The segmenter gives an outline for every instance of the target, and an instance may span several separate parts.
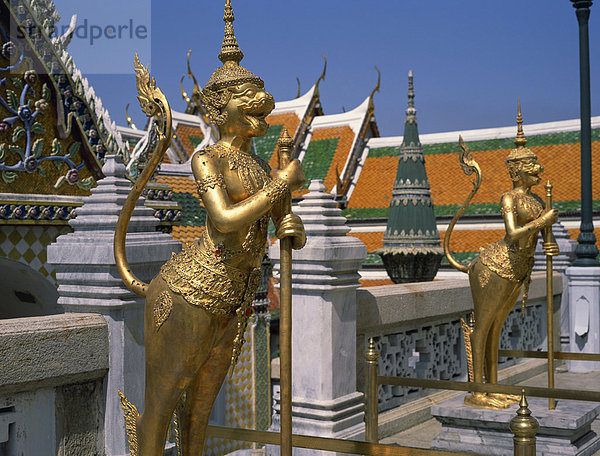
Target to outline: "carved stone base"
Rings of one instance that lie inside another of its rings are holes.
[[[315,400],[303,402],[293,402],[292,411],[293,433],[296,434],[343,439],[364,440],[364,397],[362,393],[357,392],[334,400],[321,401]],[[293,448],[293,456],[326,456],[342,455],[343,453],[328,452],[324,451],[300,448]],[[279,400],[276,396],[275,413],[272,418],[272,425],[270,430],[276,432],[280,431]],[[279,446],[267,445],[266,455],[271,456],[280,456]]]
[[[442,425],[442,430],[432,442],[431,448],[441,450],[502,456],[513,454],[513,435],[509,429],[508,423],[516,414],[519,405],[514,405],[507,409],[497,410],[474,408],[464,404],[464,395],[431,407],[431,413]],[[600,412],[600,404],[587,402],[557,400],[556,410],[548,411],[548,400],[541,398],[528,398],[529,407],[534,417],[539,421],[540,428],[536,436],[537,454],[564,456],[568,455],[579,456],[592,456],[600,447],[600,437],[591,430],[591,424]]]

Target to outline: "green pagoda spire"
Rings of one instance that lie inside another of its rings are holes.
[[[430,186],[426,173],[424,156],[419,138],[414,97],[413,73],[411,69],[409,73],[408,105],[406,112],[403,141],[400,150],[396,179],[394,183],[387,226],[383,239],[383,247],[376,251],[382,259],[390,278],[396,283],[432,281],[438,271],[443,254],[430,191]]]

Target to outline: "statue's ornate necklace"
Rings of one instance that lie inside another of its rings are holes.
[[[227,159],[229,165],[229,169],[237,171],[237,173],[243,186],[247,193],[254,194],[263,188],[265,184],[271,181],[268,164],[255,155],[242,152],[234,148],[228,147],[218,143],[211,147],[217,154],[219,158]],[[205,235],[204,240],[206,244],[207,251],[211,251],[219,258],[223,260],[229,259],[243,254],[250,253],[254,256],[263,252],[267,234],[269,216],[265,215],[251,225],[243,242],[239,247],[235,249],[227,248],[222,242],[216,245]]]
[[[242,184],[247,193],[253,194],[262,189],[271,179],[269,173],[270,170],[268,164],[254,154],[249,154],[242,152],[235,148],[225,146],[219,143],[213,146],[219,157],[227,160],[229,165],[229,170],[236,170]]]
[[[518,198],[517,202],[517,206],[519,214],[525,218],[526,222],[528,222],[537,218],[538,218],[543,210],[541,203],[532,195],[524,193]]]

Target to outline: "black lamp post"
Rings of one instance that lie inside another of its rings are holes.
[[[590,84],[589,41],[588,24],[592,0],[571,0],[575,9],[579,25],[580,71],[580,100],[581,122],[581,216],[580,233],[577,240],[578,244],[575,251],[576,259],[572,265],[576,266],[600,266],[596,258],[599,254],[594,233],[592,210],[592,180],[591,157],[591,107]]]

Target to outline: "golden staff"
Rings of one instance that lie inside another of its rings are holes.
[[[284,237],[280,242],[280,366],[280,456],[292,456],[292,450],[292,320],[292,237]],[[284,127],[277,142],[278,150],[279,170],[284,168],[288,165],[294,142]],[[291,213],[291,193],[285,201],[284,215]]]
[[[554,357],[553,338],[554,332],[553,287],[553,256],[557,253],[546,250],[546,276],[547,298],[547,341],[548,363],[548,388],[554,388]],[[547,211],[552,209],[552,183],[548,180],[545,186],[547,199],[546,207]],[[552,225],[545,227],[544,239],[544,243],[556,243],[552,231]],[[555,410],[555,402],[554,398],[549,398],[549,410]]]

